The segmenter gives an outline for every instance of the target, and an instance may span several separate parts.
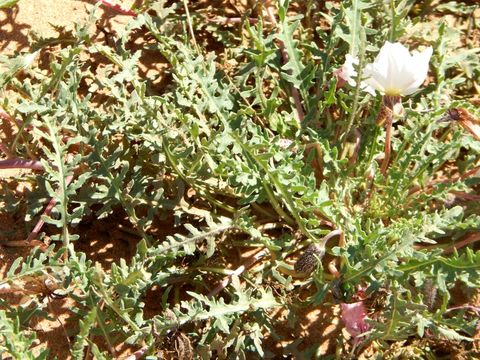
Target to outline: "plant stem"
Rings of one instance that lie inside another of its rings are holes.
[[[381,172],[385,177],[388,167],[390,158],[391,148],[391,138],[392,126],[393,120],[391,111],[390,113],[389,111],[387,116],[386,123],[386,134],[385,141],[384,158],[381,167]]]
[[[381,166],[381,173],[385,176],[387,171],[390,159],[391,147],[391,141],[393,118],[394,114],[398,116],[403,113],[403,108],[401,104],[401,96],[384,95],[382,100],[382,104],[380,112],[377,118],[377,124],[381,125],[384,124],[386,125],[386,132],[385,143],[384,158],[383,162]]]
[[[364,51],[362,46],[362,52],[360,53],[358,73],[359,74],[355,88],[354,99],[350,115],[345,132],[344,131],[342,143],[344,147],[347,140],[350,132],[353,126],[357,112],[359,100],[361,83],[360,79],[363,72],[364,64]]]
[[[301,98],[298,90],[292,84],[291,89],[291,93],[294,103],[298,115],[299,123],[300,123],[304,120],[305,116],[304,110],[302,104]],[[278,27],[278,23],[276,18],[273,12],[272,5],[270,4],[270,0],[265,0],[265,10],[269,18],[271,23]],[[289,60],[288,54],[282,41],[278,41],[279,49],[282,56],[283,62],[285,64],[287,64]]]
[[[0,169],[25,169],[40,170],[44,170],[44,168],[41,162],[33,160],[28,160],[17,158],[12,158],[14,159],[9,159],[0,161]]]
[[[127,360],[137,360],[143,358],[144,356],[150,348],[150,346],[145,346],[143,347],[132,354],[126,358],[124,359]]]
[[[188,26],[192,42],[196,51],[199,56],[201,53],[200,49],[196,41],[195,35],[192,24],[192,20],[189,12],[187,0],[183,0],[183,3],[187,19]]]
[[[440,184],[452,184],[460,180],[463,180],[471,176],[473,176],[478,172],[480,172],[480,166],[476,166],[465,173],[466,174],[453,176],[447,179],[443,180],[434,180],[430,182],[422,189],[411,189],[408,195],[409,197],[422,193],[428,193],[435,185]]]
[[[221,283],[218,284],[208,295],[209,299],[210,298],[216,295],[220,292],[230,283],[233,276],[238,276],[248,269],[252,266],[262,258],[268,254],[268,249],[264,248],[251,257],[242,265],[236,269],[229,275],[224,278]]]
[[[97,2],[99,2],[103,5],[120,13],[124,15],[132,16],[136,16],[137,15],[134,11],[130,9],[126,9],[122,6],[110,0],[97,0]]]
[[[389,33],[389,41],[392,42],[394,41],[395,28],[396,22],[396,17],[395,4],[394,0],[390,0],[389,7],[391,8],[389,9],[391,12],[391,25]]]
[[[55,197],[52,197],[37,223],[32,231],[29,235],[26,241],[29,242],[35,239],[39,233],[45,222],[42,218],[44,216],[48,216],[51,212],[54,207],[55,207],[57,200]],[[65,183],[67,187],[71,182],[73,180],[73,176],[69,176],[65,179]]]
[[[463,240],[459,241],[452,245],[418,245],[414,247],[417,250],[422,250],[422,249],[431,251],[435,249],[442,248],[443,248],[443,254],[450,254],[454,252],[454,250],[458,250],[461,248],[476,242],[480,240],[480,232],[476,232],[478,233],[473,233],[465,237]]]
[[[7,146],[6,146],[2,143],[0,141],[0,151],[4,153],[4,154],[7,158],[11,158],[13,156],[11,152],[10,151]]]
[[[214,23],[221,25],[238,24],[244,23],[242,22],[247,21],[251,24],[256,24],[258,21],[258,19],[254,18],[233,17],[232,17],[216,17],[210,20],[213,24]]]

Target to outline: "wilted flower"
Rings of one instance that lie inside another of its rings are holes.
[[[346,54],[345,61],[342,67],[342,73],[343,77],[348,83],[348,84],[352,86],[356,86],[356,82],[353,77],[357,77],[357,72],[354,67],[354,64],[358,66],[359,62],[358,58],[354,57],[350,54]]]
[[[355,78],[359,75],[355,69],[354,65],[357,66],[359,65],[359,58],[355,57],[350,54],[346,54],[345,61],[341,68],[336,73],[340,80],[338,83],[339,87],[343,85],[341,81],[347,82],[350,86],[354,87],[356,86],[356,82]],[[364,81],[362,81],[360,85],[361,89],[375,96],[375,90]]]
[[[400,43],[394,43],[386,42],[375,59],[373,63],[366,65],[364,73],[367,84],[378,90],[381,94],[390,96],[409,95],[416,91],[423,83],[427,75],[429,66],[429,62],[433,51],[431,46],[420,53],[415,51],[410,54],[408,49]]]
[[[452,108],[454,109],[449,109],[446,116],[442,117],[439,121],[454,121],[458,122],[461,126],[467,130],[478,140],[480,140],[480,120],[477,119],[465,109],[461,108]]]
[[[342,319],[349,334],[353,337],[355,341],[358,341],[360,335],[365,332],[369,330],[369,325],[365,322],[366,316],[366,309],[364,304],[361,300],[360,302],[350,303],[341,303]]]

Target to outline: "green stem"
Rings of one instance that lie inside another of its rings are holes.
[[[231,213],[235,213],[236,209],[230,206],[219,201],[209,194],[209,193],[193,182],[189,180],[180,168],[176,165],[176,159],[169,147],[167,138],[164,136],[162,139],[163,141],[165,153],[168,160],[170,164],[176,173],[181,177],[184,182],[188,184],[196,191],[203,196],[210,202],[215,205]]]
[[[362,45],[360,49],[359,58],[358,76],[356,80],[356,84],[353,103],[350,115],[345,132],[344,131],[342,142],[344,147],[347,140],[350,132],[356,117],[359,100],[361,84],[361,79],[363,71],[364,66],[364,62],[365,52],[364,45],[366,41],[366,37],[365,32],[363,28],[360,29],[361,39],[361,43]]]
[[[391,21],[391,25],[389,35],[389,41],[392,42],[394,41],[394,37],[396,24],[396,19],[395,4],[395,0],[390,0]]]
[[[275,196],[271,188],[266,183],[262,181],[262,184],[264,189],[267,194],[268,198],[274,209],[280,216],[282,218],[290,225],[292,225],[296,222],[287,214],[286,214],[280,205]]]

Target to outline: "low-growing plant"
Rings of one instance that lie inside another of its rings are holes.
[[[463,4],[429,8],[431,2],[350,0],[342,2],[260,2],[242,17],[228,19],[216,8],[207,17],[201,3],[150,1],[134,10],[121,8],[132,20],[110,41],[98,41],[92,31],[99,6],[92,8],[87,21],[53,39],[36,38],[32,52],[1,60],[2,119],[14,129],[12,137],[2,142],[0,168],[14,167],[34,169],[16,180],[31,183],[31,190],[20,200],[12,189],[2,194],[3,212],[23,218],[28,244],[36,247],[28,257],[18,257],[0,283],[1,293],[24,293],[28,281],[40,281],[42,291],[30,292],[29,308],[0,300],[0,352],[15,358],[47,358],[47,352],[31,355],[35,335],[30,324],[32,316],[49,316],[42,294],[49,301],[67,297],[72,300],[76,324],[68,329],[71,343],[68,356],[78,359],[90,356],[98,359],[118,357],[118,344],[129,344],[132,358],[270,358],[284,354],[308,359],[324,355],[319,339],[282,338],[284,323],[275,315],[281,310],[293,330],[301,308],[339,308],[346,331],[329,350],[330,357],[349,358],[373,348],[377,359],[413,354],[429,357],[437,353],[436,346],[447,341],[471,356],[479,356],[474,337],[480,309],[472,296],[461,303],[456,293],[470,294],[478,288],[480,271],[478,194],[480,149],[479,112],[469,99],[478,87],[478,48],[473,45],[462,55],[451,36],[468,37],[468,32],[450,28],[440,17],[448,10],[471,22]],[[365,90],[369,67],[386,41],[407,43],[411,49],[432,47],[426,85],[422,86],[425,73],[412,91]],[[92,261],[76,247],[82,240],[81,223],[108,218],[119,212],[125,215],[137,245],[131,259],[118,259],[108,268]],[[139,69],[146,53],[167,65],[154,78]],[[158,312],[147,317],[144,304],[151,289],[158,289]],[[412,27],[430,22],[437,37],[419,36]],[[172,235],[159,236],[159,222],[168,219]],[[270,343],[290,341],[280,354]],[[48,66],[38,59],[49,50]]]

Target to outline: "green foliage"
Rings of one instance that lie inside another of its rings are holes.
[[[37,360],[47,359],[48,354],[48,350],[42,351],[40,355],[34,356],[29,349],[32,345],[36,335],[31,332],[22,332],[20,326],[18,318],[9,318],[4,310],[0,310],[0,337],[1,341],[0,348],[0,353],[4,354],[4,353],[8,354],[13,358],[18,360],[22,359]]]
[[[19,1],[17,0],[1,0],[0,3],[0,8],[8,8],[13,6]]]
[[[478,118],[478,111],[464,99],[466,87],[458,88],[464,75],[473,82],[479,68],[473,59],[480,49],[472,48],[462,55],[455,54],[454,31],[444,23],[438,23],[430,85],[404,102],[405,116],[395,123],[390,166],[386,177],[378,171],[386,132],[375,121],[381,101],[347,85],[338,88],[334,72],[343,64],[346,54],[359,55],[361,69],[385,41],[402,39],[411,23],[422,23],[422,10],[414,7],[414,1],[350,1],[322,6],[310,1],[304,14],[286,1],[277,5],[278,25],[260,17],[231,30],[205,24],[200,11],[187,18],[178,4],[168,7],[165,1],[145,2],[143,9],[110,44],[94,41],[87,30],[97,17],[94,8],[86,24],[78,27],[67,39],[60,37],[48,68],[38,68],[33,59],[49,45],[43,38],[33,45],[38,51],[1,61],[9,69],[0,75],[0,88],[15,92],[18,98],[2,101],[7,111],[22,122],[11,150],[19,157],[40,159],[45,171],[29,178],[34,185],[25,202],[11,201],[11,192],[0,198],[9,204],[0,211],[23,216],[30,229],[49,197],[57,198],[53,211],[42,219],[51,227],[42,229],[56,242],[44,252],[37,250],[12,264],[0,287],[39,277],[51,277],[75,304],[72,309],[78,325],[72,331],[71,357],[79,360],[88,352],[96,358],[112,358],[119,343],[155,356],[161,351],[182,348],[202,358],[264,358],[280,325],[272,312],[281,307],[295,324],[296,306],[330,306],[332,295],[337,301],[354,302],[361,288],[365,297],[374,297],[383,290],[386,294],[380,310],[368,309],[369,331],[360,341],[375,341],[383,352],[395,341],[431,336],[467,344],[475,333],[476,319],[468,309],[455,309],[455,287],[467,292],[480,286],[480,254],[473,243],[455,250],[451,247],[480,228],[479,205],[454,194],[478,195],[479,176],[459,177],[479,165],[479,142],[460,126],[437,121],[449,107],[465,108]],[[112,218],[121,211],[138,241],[131,259],[119,259],[109,268],[93,262],[77,249],[82,237],[79,225]],[[34,357],[29,352],[34,340],[30,319],[4,300],[0,314],[0,350],[15,358],[47,358],[46,352]],[[309,244],[317,243],[337,262],[339,277],[334,279],[321,262],[312,276],[297,280],[292,260]],[[167,84],[159,88],[140,69],[145,54],[153,52],[166,66]],[[235,256],[256,248],[267,249],[266,256],[255,259],[243,273],[231,273],[249,259],[235,260]],[[297,89],[307,117],[300,123],[292,89]],[[147,313],[148,298],[151,291],[158,291],[156,313]],[[322,239],[335,228],[343,232],[342,241]],[[231,284],[215,294],[225,275],[231,275]],[[39,296],[32,295],[34,311],[44,309]],[[148,40],[139,47],[132,45],[139,36]],[[457,9],[452,3],[441,7],[441,12]],[[321,18],[329,29],[311,24]],[[84,58],[101,60],[102,66],[95,66]],[[161,229],[165,220],[171,220],[171,229]],[[187,30],[191,27],[196,36],[195,43]],[[206,40],[204,32],[217,34]],[[313,354],[312,347],[301,355]]]

